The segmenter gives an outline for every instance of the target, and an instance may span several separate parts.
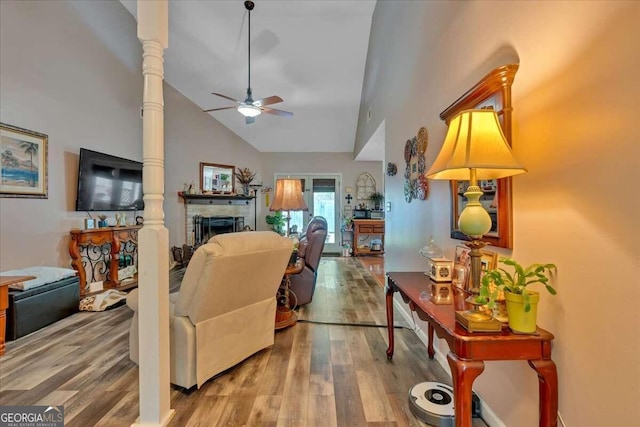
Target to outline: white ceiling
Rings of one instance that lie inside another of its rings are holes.
[[[251,13],[251,84],[254,100],[278,94],[284,101],[272,107],[294,113],[293,119],[266,114],[258,116],[255,123],[246,125],[243,116],[234,109],[208,113],[261,152],[353,152],[371,23],[376,0],[301,0],[295,1],[255,0],[255,8]],[[165,79],[172,86],[204,110],[234,104],[210,93],[217,92],[244,101],[247,85],[247,14],[243,0],[169,1],[169,47],[165,52]],[[130,12],[136,17],[136,0],[120,0]]]

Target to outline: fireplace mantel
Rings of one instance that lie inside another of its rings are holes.
[[[219,205],[249,205],[250,201],[255,198],[254,196],[234,195],[225,195],[221,194],[211,195],[185,194],[179,191],[178,195],[183,198],[186,204],[196,204]]]

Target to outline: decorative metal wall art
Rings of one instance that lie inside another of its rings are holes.
[[[389,162],[387,166],[387,175],[390,176],[395,176],[397,172],[397,167],[395,163]]]
[[[357,200],[369,200],[371,195],[376,191],[376,184],[375,180],[372,175],[367,172],[364,172],[359,175],[356,185],[356,196]]]
[[[404,175],[405,180],[404,189],[405,200],[409,203],[414,199],[425,200],[428,196],[428,192],[429,188],[427,179],[425,175],[426,169],[425,153],[427,148],[428,140],[428,133],[426,128],[421,127],[417,135],[406,141],[404,151],[404,157],[406,164]]]

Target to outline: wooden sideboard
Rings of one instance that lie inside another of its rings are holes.
[[[89,284],[100,280],[104,281],[103,288],[129,288],[137,285],[137,275],[126,283],[121,283],[117,275],[122,263],[137,266],[138,230],[143,226],[137,225],[130,226],[112,227],[84,230],[75,228],[70,231],[71,239],[69,245],[69,253],[72,259],[72,266],[78,273],[81,297],[89,293]]]
[[[381,219],[353,219],[353,256],[370,255],[380,255],[384,254],[384,245],[385,221]],[[358,247],[360,235],[379,235],[382,242],[381,250],[375,251]]]

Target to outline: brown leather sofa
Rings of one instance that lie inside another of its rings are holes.
[[[295,294],[295,298],[292,298],[291,303],[299,306],[311,303],[315,289],[318,268],[326,240],[328,227],[325,218],[317,216],[311,219],[303,236],[301,237],[298,249],[298,257],[304,259],[305,266],[302,272],[291,276],[290,290]]]

